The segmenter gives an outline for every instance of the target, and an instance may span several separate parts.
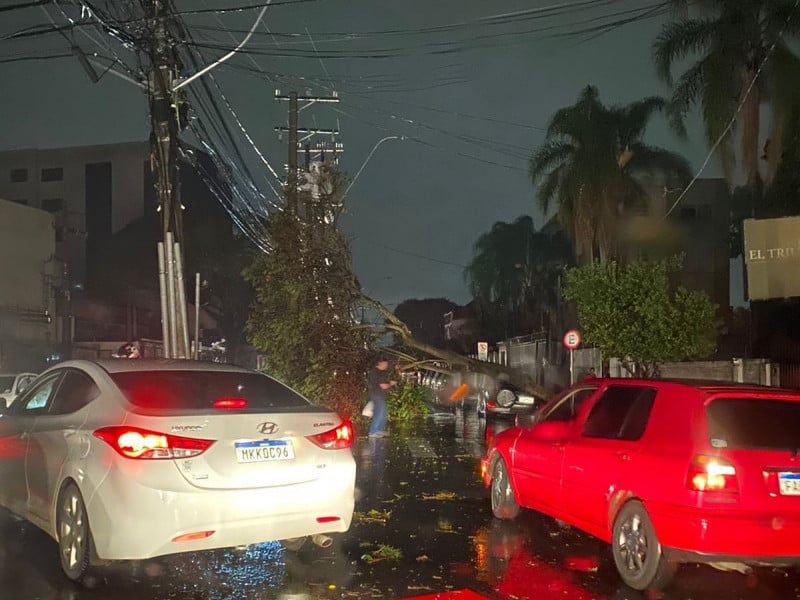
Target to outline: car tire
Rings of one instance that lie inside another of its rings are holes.
[[[648,589],[660,590],[669,584],[678,566],[667,560],[656,534],[651,520],[643,504],[636,500],[630,500],[622,508],[615,519],[612,535],[612,552],[615,565],[624,583],[631,588],[640,591]]]
[[[301,536],[303,537],[292,538],[281,540],[280,542],[284,548],[288,551],[293,552],[298,552],[303,546],[307,540],[309,536]]]
[[[503,459],[499,458],[493,466],[490,490],[492,512],[496,518],[505,519],[511,519],[516,518],[520,511],[520,507],[516,500],[509,476],[507,467]]]
[[[87,575],[93,553],[93,541],[86,508],[80,492],[75,483],[69,483],[62,489],[58,499],[56,519],[56,529],[58,536],[58,548],[62,569],[67,578],[75,582],[81,582]]]

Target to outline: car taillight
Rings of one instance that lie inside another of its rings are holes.
[[[494,409],[498,406],[497,405],[494,401],[490,401],[486,403],[487,408],[492,409]]]
[[[737,476],[735,467],[728,461],[722,458],[704,455],[694,456],[687,475],[687,487],[692,490],[699,491],[736,493],[739,489]]]
[[[179,459],[197,456],[209,448],[215,442],[211,440],[181,437],[133,427],[120,426],[102,428],[95,431],[94,435],[107,443],[122,456],[131,459]]]
[[[345,420],[337,427],[328,431],[310,436],[306,436],[309,440],[321,448],[326,449],[345,449],[351,447],[353,442],[354,434],[353,426],[349,420]]]
[[[220,409],[237,409],[246,408],[248,404],[247,400],[243,398],[224,397],[216,400],[212,403],[213,408]]]

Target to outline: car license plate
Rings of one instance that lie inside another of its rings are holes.
[[[795,495],[800,496],[800,473],[779,473],[778,476],[780,495]]]
[[[239,442],[235,443],[235,447],[237,462],[244,463],[285,460],[290,460],[295,458],[294,451],[291,441],[287,440],[262,440],[250,442]]]

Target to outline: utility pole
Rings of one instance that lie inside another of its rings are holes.
[[[182,249],[183,234],[178,161],[178,148],[181,125],[179,118],[181,102],[175,86],[178,77],[179,61],[169,28],[169,7],[166,0],[147,0],[144,4],[147,18],[151,24],[148,52],[150,59],[148,86],[151,121],[151,167],[154,177],[157,202],[157,209],[160,213],[162,241],[159,245],[160,290],[162,311],[162,328],[164,356],[168,358],[190,358],[188,343],[188,325],[186,321],[185,293],[182,275],[183,254]]]
[[[329,96],[298,95],[295,90],[285,95],[276,89],[275,100],[288,102],[288,127],[280,126],[273,127],[275,131],[288,134],[288,156],[286,186],[287,209],[307,222],[314,219],[313,200],[310,193],[305,203],[300,203],[298,197],[298,183],[301,179],[298,168],[298,149],[302,143],[306,154],[305,161],[305,171],[310,173],[312,156],[320,156],[325,160],[328,147],[325,143],[317,143],[313,151],[307,141],[316,136],[330,136],[333,141],[340,133],[339,129],[310,127],[299,127],[298,122],[298,113],[317,103],[339,103],[339,98],[335,92]],[[343,144],[336,142],[329,151],[334,163],[338,161],[338,155],[344,151]]]

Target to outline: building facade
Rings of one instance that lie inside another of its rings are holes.
[[[57,326],[56,303],[62,288],[62,265],[55,257],[55,233],[53,216],[45,211],[0,199],[0,372],[15,372],[41,369],[44,365],[47,357],[53,352],[59,340]]]
[[[127,143],[52,149],[25,149],[0,152],[0,197],[15,203],[43,210],[53,215],[55,227],[55,256],[67,264],[72,284],[80,288],[86,279],[88,267],[93,251],[113,234],[144,214],[146,203],[151,202],[152,178],[150,174],[148,141]]]

